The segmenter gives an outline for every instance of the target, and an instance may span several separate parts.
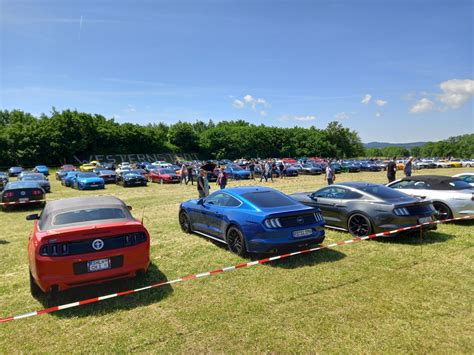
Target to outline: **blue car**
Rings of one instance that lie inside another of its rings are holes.
[[[80,173],[76,171],[70,171],[66,173],[66,175],[61,178],[61,183],[62,185],[67,187],[71,187],[76,176],[76,175]]]
[[[45,176],[49,176],[49,168],[47,166],[43,165],[37,165],[33,170],[34,172],[43,174]]]
[[[187,233],[194,232],[228,245],[229,250],[237,255],[244,256],[248,253],[272,253],[288,249],[322,243],[325,237],[324,220],[318,208],[308,207],[280,192],[270,188],[254,186],[223,189],[215,192],[204,199],[186,201],[180,205],[179,216],[179,222],[182,230]]]
[[[225,172],[230,179],[239,180],[246,179],[250,179],[250,172],[244,169],[237,165],[230,165],[225,168]]]
[[[79,190],[90,189],[105,189],[105,180],[100,177],[96,174],[92,172],[78,172],[76,176],[72,178],[72,187]]]

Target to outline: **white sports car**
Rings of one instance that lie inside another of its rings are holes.
[[[468,183],[472,186],[474,186],[474,172],[464,172],[466,173],[462,173],[454,175],[452,176],[455,177],[459,178],[462,180]]]
[[[438,213],[438,220],[447,219],[455,217],[460,217],[470,215],[474,215],[474,188],[468,183],[456,177],[450,177],[434,175],[417,176],[407,177],[388,184],[386,186],[393,188],[415,197],[432,200],[434,206]]]

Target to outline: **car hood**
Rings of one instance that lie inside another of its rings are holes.
[[[80,182],[87,183],[100,183],[104,180],[102,178],[96,177],[88,177],[86,178],[78,178],[79,183]]]

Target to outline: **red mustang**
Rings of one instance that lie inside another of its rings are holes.
[[[173,170],[169,168],[160,168],[155,170],[151,170],[148,174],[148,181],[152,182],[165,183],[180,183],[181,181],[181,177]]]
[[[48,202],[40,216],[36,214],[28,216],[26,220],[35,220],[33,231],[30,236],[28,244],[28,251],[30,274],[30,285],[31,293],[35,296],[44,292],[53,294],[58,291],[82,285],[98,283],[118,278],[129,277],[145,273],[149,267],[150,259],[150,238],[148,232],[141,222],[133,218],[130,212],[130,208],[122,201],[112,196],[87,197],[71,198]]]

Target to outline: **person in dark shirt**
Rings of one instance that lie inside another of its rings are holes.
[[[187,186],[188,182],[191,182],[192,185],[194,185],[193,172],[193,166],[190,164],[187,169],[188,169],[187,180],[186,179],[186,184]]]
[[[249,166],[248,164],[248,168],[250,173],[250,178],[255,180],[255,174],[254,176],[255,170],[255,162],[252,160],[251,159]]]
[[[285,177],[283,176],[286,175],[286,170],[284,165],[283,162],[280,162],[279,166],[280,178],[281,178]]]
[[[396,163],[396,157],[392,157],[394,158],[388,163],[387,168],[387,175],[388,181],[389,183],[395,181],[396,177],[396,172],[397,168]]]

